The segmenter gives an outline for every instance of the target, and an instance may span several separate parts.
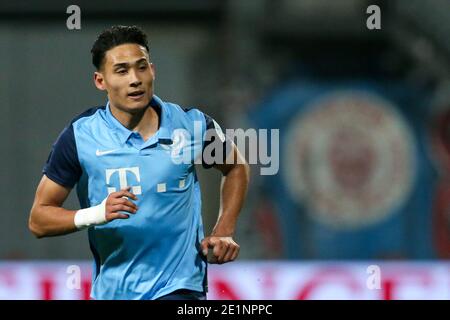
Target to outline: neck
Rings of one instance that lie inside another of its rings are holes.
[[[157,113],[154,108],[149,105],[143,109],[132,112],[128,112],[120,109],[114,106],[110,103],[111,112],[116,119],[124,126],[129,130],[139,132],[143,139],[146,140],[154,134],[155,134],[158,129],[159,125],[159,117]]]

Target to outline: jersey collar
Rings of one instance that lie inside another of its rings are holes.
[[[168,105],[158,97],[154,94],[150,103],[151,107],[156,108],[160,110],[160,126],[156,133],[151,137],[144,143],[143,147],[149,146],[158,142],[164,144],[172,144],[171,133],[170,109]],[[124,126],[115,118],[110,109],[110,104],[108,100],[106,107],[106,119],[109,125],[115,132],[120,141],[121,144],[125,144],[133,133],[133,131],[128,129]]]

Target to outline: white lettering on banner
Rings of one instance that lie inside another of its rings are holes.
[[[292,263],[274,262],[266,263],[236,262],[230,265],[212,266],[208,269],[209,287],[208,299],[213,300],[221,299],[270,300],[318,299],[369,300],[390,299],[394,300],[411,299],[429,299],[446,300],[450,299],[450,262],[422,263],[381,263],[377,265],[382,271],[379,290],[370,290],[367,286],[367,263]],[[69,264],[61,262],[42,263],[24,262],[0,262],[0,299],[74,299],[89,299],[91,280],[91,263],[79,261]],[[68,274],[69,270],[71,275],[77,274],[81,276],[80,286],[72,289],[68,288]],[[372,276],[376,270],[372,268],[371,272]],[[73,269],[74,265],[81,269]]]
[[[377,289],[377,290],[381,289],[381,270],[379,266],[377,265],[371,265],[367,268],[366,272],[370,275],[368,276],[366,284],[367,284],[367,288],[371,290]]]
[[[80,289],[81,289],[81,270],[79,266],[75,265],[71,265],[67,267],[66,273],[69,275],[66,282],[66,285],[69,290]]]

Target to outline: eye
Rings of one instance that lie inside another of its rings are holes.
[[[141,70],[143,70],[147,69],[147,65],[142,65],[138,68]]]
[[[116,73],[121,74],[125,74],[127,71],[124,69],[120,69],[116,71]]]

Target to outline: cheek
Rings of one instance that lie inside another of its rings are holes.
[[[123,91],[125,91],[126,86],[125,86],[121,83],[124,82],[120,79],[115,79],[115,80],[110,82],[108,86],[109,86],[109,90],[112,94],[116,95],[120,95]]]

